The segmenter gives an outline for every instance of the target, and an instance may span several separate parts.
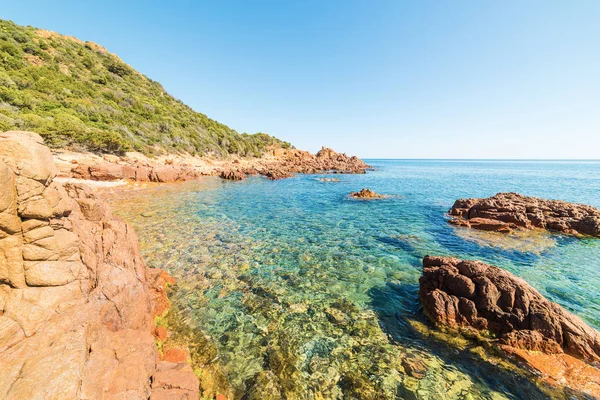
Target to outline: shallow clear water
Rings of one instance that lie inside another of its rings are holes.
[[[600,162],[532,162],[368,160],[377,170],[364,175],[339,175],[340,182],[321,182],[318,175],[301,175],[277,182],[255,176],[239,183],[211,178],[178,185],[167,185],[108,196],[116,213],[135,225],[143,254],[149,266],[167,269],[180,283],[171,298],[187,324],[210,335],[219,348],[219,358],[237,398],[386,398],[545,398],[535,385],[501,370],[467,352],[442,345],[416,327],[427,323],[420,314],[417,293],[422,257],[427,254],[478,259],[498,265],[524,278],[544,295],[578,315],[596,328],[600,328],[600,240],[574,238],[557,235],[504,236],[453,227],[446,222],[445,214],[456,199],[463,197],[487,197],[503,190],[600,206]],[[347,194],[365,187],[391,196],[387,199],[367,201],[349,199]],[[416,361],[426,366],[424,375],[406,373]]]

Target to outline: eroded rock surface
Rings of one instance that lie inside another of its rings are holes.
[[[600,210],[591,206],[571,203],[557,200],[548,200],[525,196],[515,193],[499,193],[493,197],[482,199],[460,199],[455,202],[449,213],[453,218],[449,221],[456,225],[491,231],[506,232],[516,229],[532,229],[537,228],[569,234],[586,235],[600,237]]]
[[[549,301],[523,280],[502,269],[477,261],[464,261],[456,258],[426,256],[423,261],[423,274],[421,278],[419,295],[425,315],[439,326],[473,329],[483,334],[491,333],[494,338],[492,342],[510,356],[516,357],[538,371],[548,381],[554,384],[566,385],[596,396],[600,396],[600,333],[589,326],[578,317],[568,312],[557,304]]]
[[[600,361],[600,334],[586,324],[578,317],[568,312],[555,303],[549,301],[523,280],[502,269],[477,261],[463,261],[459,259],[427,256],[423,262],[423,275],[420,279],[420,298],[426,315],[433,321],[442,325],[457,326],[469,326],[479,330],[486,330],[498,336],[503,343],[519,348],[550,353],[565,352],[579,358],[591,361]]]
[[[198,381],[187,365],[166,366],[159,359],[154,337],[154,315],[165,301],[163,271],[147,269],[140,255],[136,236],[131,226],[112,216],[107,207],[87,187],[78,185],[62,185],[54,181],[56,171],[51,154],[37,134],[9,132],[0,134],[0,267],[0,399],[119,399],[182,398],[182,393],[191,398],[198,398]],[[177,381],[186,383],[170,385],[166,381],[174,374]]]
[[[227,170],[229,171],[225,171],[221,172],[220,177],[223,179],[236,181],[243,180],[246,178],[246,174],[244,172],[232,170]]]

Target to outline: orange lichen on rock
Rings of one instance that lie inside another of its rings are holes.
[[[540,352],[532,351],[506,346],[500,346],[509,356],[513,356],[535,370],[542,378],[546,382],[555,386],[564,386],[565,384],[572,389],[585,393],[596,398],[600,398],[600,369],[596,368],[585,362],[567,354],[545,354]]]

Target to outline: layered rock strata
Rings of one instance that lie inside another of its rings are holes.
[[[557,304],[549,301],[523,280],[502,269],[477,261],[465,261],[453,258],[426,256],[423,261],[423,274],[421,278],[419,295],[425,315],[437,325],[453,328],[465,328],[492,335],[493,343],[510,355],[516,356],[554,383],[573,387],[600,396],[600,333],[589,326],[578,317],[568,312]]]
[[[107,208],[87,187],[78,185],[62,185],[54,181],[56,171],[51,154],[37,134],[9,132],[0,135],[0,271],[0,398],[13,399],[41,398],[46,399],[170,399],[198,398],[198,381],[187,363],[172,363],[160,360],[155,342],[153,316],[168,304],[164,293],[165,275],[161,270],[148,269],[140,256],[136,235],[130,226],[113,216]]]
[[[590,206],[577,204],[556,200],[548,200],[525,196],[515,193],[499,193],[492,197],[483,199],[460,199],[455,202],[449,213],[451,217],[450,222],[456,225],[489,231],[508,232],[517,229],[532,229],[536,228],[568,234],[585,235],[600,237],[600,210]]]

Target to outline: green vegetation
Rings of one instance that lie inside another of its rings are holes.
[[[290,147],[290,144],[263,133],[242,134],[192,109],[168,94],[160,84],[142,75],[97,44],[30,27],[22,27],[10,21],[0,20],[0,131],[15,129],[36,131],[44,137],[48,145],[55,148],[68,147],[99,152],[120,153],[133,150],[149,154],[160,152],[186,152],[196,155],[222,156],[228,154],[237,154],[243,156],[261,156],[268,146]]]

